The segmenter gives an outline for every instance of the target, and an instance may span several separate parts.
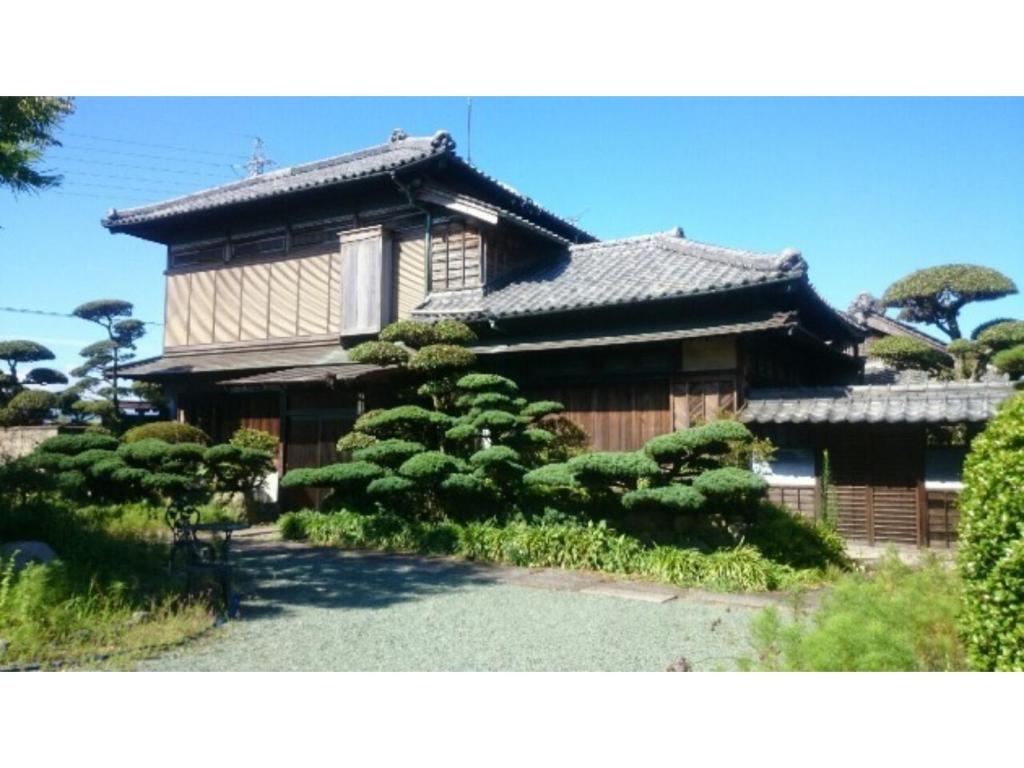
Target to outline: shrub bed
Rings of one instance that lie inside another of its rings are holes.
[[[620,533],[604,523],[559,522],[555,523],[514,521],[502,524],[491,521],[466,523],[417,521],[386,514],[364,514],[347,510],[326,514],[308,510],[284,514],[278,524],[283,538],[324,545],[459,556],[473,560],[529,567],[550,567],[593,570],[652,579],[684,587],[700,587],[724,591],[767,591],[821,583],[831,578],[832,566],[839,564],[825,555],[817,566],[798,568],[766,558],[756,547],[746,544],[708,554],[692,549],[669,546],[650,547],[634,537]]]

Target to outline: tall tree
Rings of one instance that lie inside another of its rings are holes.
[[[6,372],[0,371],[0,406],[4,405],[22,390],[26,384],[40,385],[57,384],[67,384],[67,378],[59,371],[48,368],[32,368],[24,378],[19,378],[18,365],[55,359],[54,353],[45,346],[29,340],[0,340],[0,360],[7,368]]]
[[[19,97],[5,96],[0,98],[0,186],[7,186],[15,193],[39,190],[59,185],[61,176],[38,169],[38,164],[48,147],[61,145],[53,135],[65,117],[75,109],[70,98],[52,97]]]
[[[900,308],[899,319],[906,321],[924,323],[936,326],[954,340],[962,338],[959,324],[959,313],[964,306],[972,302],[992,300],[1016,293],[1018,289],[1012,280],[996,270],[982,266],[963,264],[953,264],[927,268],[913,272],[890,285],[881,300],[885,307]]]
[[[112,406],[111,418],[118,419],[120,412],[120,367],[135,358],[136,342],[145,334],[144,322],[131,317],[133,306],[130,302],[114,299],[102,299],[81,304],[72,311],[73,315],[98,325],[105,330],[106,338],[85,347],[80,353],[87,361],[72,371],[73,375],[85,378],[95,393],[108,400]],[[109,378],[111,383],[109,387],[101,387],[104,377]]]

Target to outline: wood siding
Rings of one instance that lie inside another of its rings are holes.
[[[341,264],[339,253],[320,253],[277,261],[214,268],[188,272],[172,272],[166,276],[165,350],[188,347],[250,344],[257,341],[336,336],[340,332]]]
[[[957,531],[960,514],[958,504],[958,491],[942,491],[928,490],[924,492],[925,498],[926,521],[924,527],[927,537],[927,542],[931,547],[950,548],[957,542]]]
[[[668,406],[669,389],[667,380],[620,384],[555,388],[548,388],[531,395],[537,399],[552,399],[563,403],[566,408],[564,415],[586,431],[591,439],[591,447],[596,450],[637,450],[652,437],[672,431],[670,411]]]
[[[395,240],[394,248],[396,281],[395,279],[397,319],[408,319],[413,311],[426,297],[426,249],[424,233],[420,231],[406,234]]]

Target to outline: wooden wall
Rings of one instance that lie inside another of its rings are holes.
[[[652,437],[672,431],[668,381],[663,381],[547,388],[529,393],[535,399],[551,399],[561,402],[566,408],[564,415],[582,428],[590,435],[592,447],[596,450],[637,450]]]
[[[307,337],[336,337],[340,331],[341,301],[341,254],[335,252],[314,254],[274,261],[171,272],[166,277],[165,333],[164,346],[167,351],[182,348]]]
[[[398,320],[410,318],[413,309],[423,301],[426,295],[426,253],[424,231],[420,229],[402,233],[394,239],[396,306]]]

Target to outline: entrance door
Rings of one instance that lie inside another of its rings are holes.
[[[285,473],[291,469],[325,466],[337,462],[336,444],[338,439],[350,429],[354,421],[355,415],[319,414],[288,415],[286,430]],[[319,489],[301,488],[282,488],[280,500],[283,511],[307,508],[320,508],[327,491]]]
[[[833,489],[838,507],[838,528],[845,537],[874,543],[891,542],[915,545],[921,543],[919,537],[918,482],[923,476],[923,436],[919,429],[896,425],[854,424],[830,431],[829,447]]]

